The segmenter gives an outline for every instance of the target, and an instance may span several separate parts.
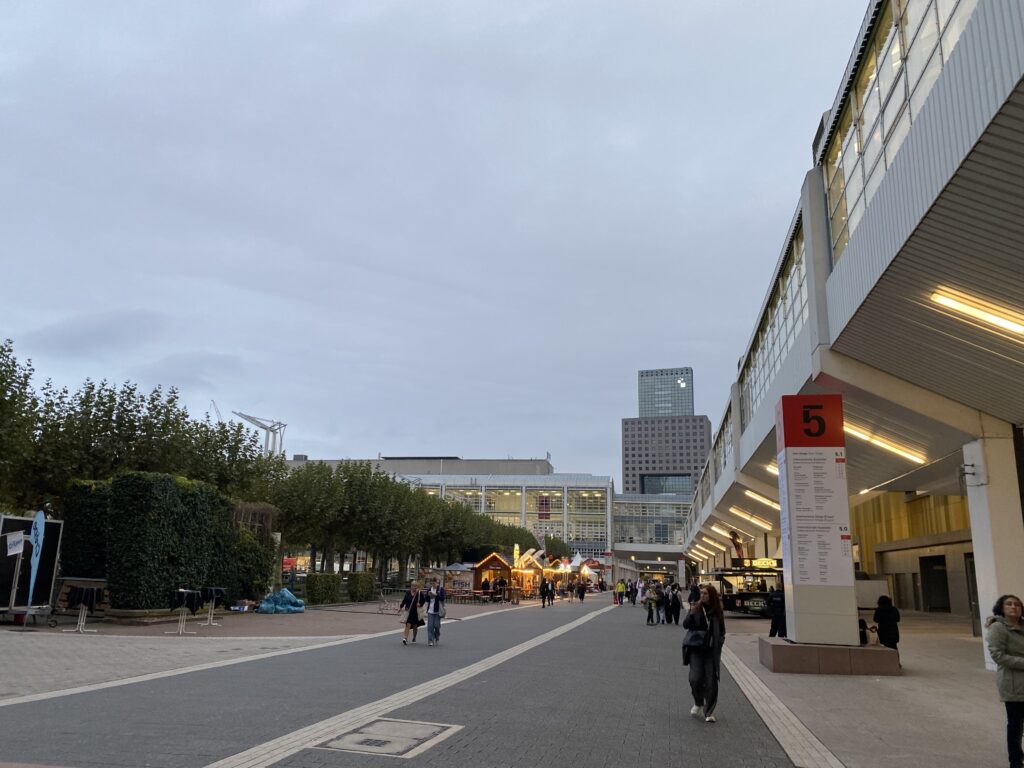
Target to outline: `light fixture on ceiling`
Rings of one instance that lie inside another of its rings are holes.
[[[927,458],[923,455],[885,439],[874,436],[858,425],[848,423],[844,425],[844,432],[855,438],[880,448],[921,466],[927,462]]]
[[[712,524],[711,530],[728,539],[731,539],[731,535],[730,531],[726,530],[717,524]],[[750,539],[755,539],[754,535],[740,528],[733,526],[730,527],[738,533]]]
[[[764,465],[766,470],[771,474],[777,476],[779,475],[779,471],[777,463],[773,461],[768,464]]]
[[[781,510],[780,504],[766,497],[751,490],[748,489],[744,491],[746,496],[760,503],[770,507],[777,511]]]
[[[716,553],[701,546],[702,545],[694,544],[693,543],[692,548],[710,557],[716,556]]]
[[[709,537],[701,535],[701,540],[710,545],[721,551],[725,552],[727,548],[725,546]]]
[[[742,509],[735,506],[730,506],[729,511],[733,514],[766,530],[772,530],[772,525],[767,521]]]
[[[1005,308],[951,289],[940,287],[938,291],[932,293],[930,298],[933,303],[989,325],[1001,330],[1024,336],[1024,316]]]

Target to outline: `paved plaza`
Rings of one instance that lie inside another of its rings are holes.
[[[689,718],[688,690],[680,660],[681,629],[645,626],[641,607],[612,607],[604,594],[579,603],[502,610],[453,605],[439,646],[401,645],[394,618],[365,610],[319,610],[295,617],[227,616],[220,628],[195,627],[197,636],[163,636],[174,624],[129,629],[100,624],[100,634],[84,636],[41,631],[0,631],[4,673],[0,695],[0,765],[242,767],[391,766],[402,752],[412,766],[518,768],[524,764],[744,767],[821,766],[1002,765],[1002,718],[991,675],[981,665],[980,641],[953,623],[909,616],[903,646],[905,676],[894,679],[775,675],[756,664],[756,638],[767,630],[762,620],[731,618],[716,725]],[[262,630],[283,636],[256,636]]]

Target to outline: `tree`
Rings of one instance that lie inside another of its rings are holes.
[[[567,543],[559,537],[550,535],[545,537],[545,547],[548,558],[553,559],[561,558],[570,556],[572,553]]]
[[[15,507],[24,497],[26,491],[24,474],[32,454],[38,402],[31,386],[31,378],[34,372],[31,363],[21,364],[15,359],[12,340],[5,340],[0,346],[0,506]]]

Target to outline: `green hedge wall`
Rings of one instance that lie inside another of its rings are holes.
[[[108,542],[107,577],[112,607],[128,609],[156,609],[169,607],[169,594],[176,589],[209,586],[210,564],[214,551],[225,546],[222,519],[230,509],[211,486],[165,475],[148,473],[126,473],[111,480],[108,514]]]
[[[372,573],[359,572],[348,575],[347,584],[349,599],[354,602],[364,602],[374,599],[375,581],[374,577]]]
[[[171,592],[177,588],[225,587],[228,603],[242,599],[261,600],[272,581],[275,556],[273,542],[263,542],[232,523],[232,503],[211,485],[155,473],[132,472],[119,475],[106,483],[73,483],[64,499],[64,531],[62,541],[61,573],[66,576],[107,578],[112,607],[124,609],[167,609]]]
[[[104,578],[106,574],[107,516],[109,497],[109,482],[74,481],[69,487],[63,499],[63,517],[64,523],[61,547],[61,573],[65,576],[84,578]]]
[[[222,586],[226,588],[229,600],[233,602],[242,599],[259,601],[270,591],[274,574],[275,552],[273,543],[262,544],[249,530],[231,528],[228,533],[229,549],[221,560],[215,558],[211,566],[215,576],[211,577],[215,582],[215,586]]]
[[[309,573],[306,578],[306,601],[309,605],[338,603],[341,599],[342,575],[335,573]]]

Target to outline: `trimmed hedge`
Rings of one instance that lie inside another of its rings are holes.
[[[364,602],[374,599],[375,581],[373,573],[360,572],[349,574],[347,581],[347,589],[350,600],[354,602]]]
[[[109,482],[76,481],[71,483],[63,498],[63,525],[60,565],[62,575],[80,578],[104,578],[106,574],[107,516],[109,497]]]
[[[69,576],[106,578],[113,609],[168,609],[171,591],[181,588],[196,589],[206,586],[225,587],[228,602],[244,599],[258,600],[265,595],[273,576],[274,546],[233,525],[231,502],[210,485],[162,474],[135,472],[122,474],[103,484],[75,483],[69,490],[65,502],[65,525],[62,546],[62,573]]]
[[[306,578],[306,603],[312,605],[337,603],[341,601],[342,576],[337,573],[309,573]]]
[[[230,519],[230,508],[212,486],[166,475],[147,473],[128,473],[114,477],[109,488],[107,577],[112,607],[128,609],[156,609],[169,607],[169,593],[178,588],[194,589],[209,585],[210,565],[215,551],[223,557],[228,546],[225,530]]]

